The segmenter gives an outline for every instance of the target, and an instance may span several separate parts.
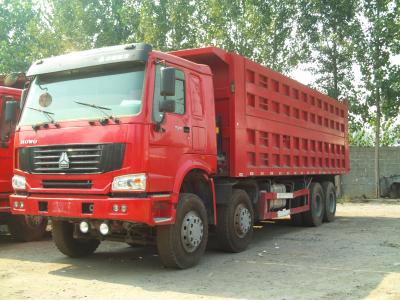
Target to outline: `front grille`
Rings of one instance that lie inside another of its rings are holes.
[[[71,174],[103,173],[119,169],[121,169],[125,150],[125,144],[85,144],[81,145],[57,145],[38,147],[19,148],[19,161],[21,170],[32,173],[45,174],[49,173],[54,174],[64,173]]]
[[[43,188],[56,188],[73,189],[77,188],[78,189],[90,189],[92,186],[92,181],[88,180],[68,180],[70,181],[62,180],[43,180],[42,183]]]

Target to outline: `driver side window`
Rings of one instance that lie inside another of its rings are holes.
[[[185,79],[184,72],[176,68],[175,96],[167,96],[166,99],[175,101],[175,111],[174,113],[182,115],[184,114],[186,109],[185,104]],[[161,76],[160,71],[162,67],[161,65],[157,65],[156,68],[153,105],[153,120],[157,122],[161,121],[164,113],[159,111],[159,106],[160,102],[164,100],[164,96],[160,96]]]
[[[7,101],[15,100],[12,97],[8,96],[0,96],[0,137],[1,141],[8,141],[10,133],[12,132],[16,125],[16,123],[15,122],[11,123],[5,121],[5,105]]]

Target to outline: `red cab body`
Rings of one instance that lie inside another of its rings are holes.
[[[11,179],[13,175],[13,165],[14,143],[14,137],[15,123],[11,124],[6,122],[4,112],[5,108],[5,104],[7,100],[11,100],[20,101],[21,91],[20,89],[11,88],[0,86],[0,136],[3,138],[0,142],[0,212],[6,213],[10,213],[9,196],[13,191],[11,183]]]

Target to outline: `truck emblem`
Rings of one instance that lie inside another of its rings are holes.
[[[20,144],[21,142],[21,145],[23,145],[36,144],[38,141],[35,139],[27,139],[25,140],[21,140]]]
[[[62,152],[62,153],[59,159],[58,164],[60,169],[68,169],[70,164],[69,158],[68,157],[67,152]]]

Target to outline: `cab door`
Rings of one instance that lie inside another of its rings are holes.
[[[5,119],[5,106],[6,102],[12,100],[17,100],[13,96],[5,95],[0,95],[0,193],[8,193],[12,192],[11,181],[13,169],[12,162],[13,164],[13,148],[14,132],[16,124],[15,122],[7,122]],[[19,112],[16,113],[19,114]]]
[[[182,67],[167,63],[165,64],[176,69],[175,92],[175,96],[166,97],[166,99],[170,99],[175,101],[175,111],[166,113],[160,112],[159,107],[160,102],[164,100],[164,96],[160,96],[160,70],[164,65],[158,64],[152,64],[154,75],[154,91],[152,101],[152,125],[150,129],[149,146],[149,188],[151,192],[172,190],[176,173],[178,168],[186,159],[192,148],[192,134],[190,110],[187,92],[188,88],[186,70]]]
[[[207,133],[206,128],[207,126],[205,116],[205,96],[203,92],[203,84],[200,76],[191,72],[188,76],[188,81],[191,106],[192,118],[192,146],[193,152],[198,153],[206,153],[207,149]]]

